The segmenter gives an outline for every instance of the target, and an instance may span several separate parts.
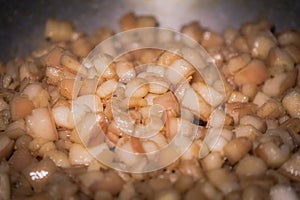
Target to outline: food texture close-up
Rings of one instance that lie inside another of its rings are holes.
[[[152,0],[101,0],[31,1],[1,0],[0,8],[0,200],[115,200],[153,200],[222,200],[298,200],[300,196],[300,1],[274,1],[168,0],[164,1]]]

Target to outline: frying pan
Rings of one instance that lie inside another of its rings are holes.
[[[0,0],[0,61],[5,62],[14,57],[19,56],[26,56],[33,50],[41,46],[46,42],[43,36],[44,26],[47,19],[53,17],[62,20],[71,20],[77,29],[89,34],[94,29],[98,27],[108,26],[119,32],[118,23],[121,16],[128,12],[133,11],[137,14],[150,15],[155,15],[162,27],[172,28],[178,30],[185,23],[195,20],[200,21],[201,25],[212,29],[218,32],[222,32],[227,26],[237,28],[244,22],[254,20],[263,17],[268,19],[275,23],[276,33],[286,29],[293,29],[300,30],[300,1],[294,0],[287,1],[275,0],[249,1],[241,0],[66,0],[62,1],[56,0],[40,0],[32,1],[26,0],[22,1],[16,0]]]

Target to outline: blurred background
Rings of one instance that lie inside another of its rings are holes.
[[[0,61],[4,62],[16,56],[24,56],[45,42],[43,35],[44,31],[44,25],[48,18],[53,17],[62,20],[71,20],[77,29],[89,34],[94,29],[98,27],[108,26],[118,32],[118,22],[121,16],[133,10],[136,14],[155,15],[159,22],[161,27],[166,27],[178,30],[184,24],[194,20],[200,21],[201,25],[212,29],[221,33],[228,26],[236,28],[240,26],[243,22],[252,21],[262,17],[266,18],[274,22],[276,28],[276,32],[287,29],[295,29],[300,31],[300,1],[294,0],[285,1],[277,0],[248,1],[242,0],[66,0],[62,1],[54,0],[38,0],[32,1],[26,0],[22,1],[16,0],[0,0]]]

